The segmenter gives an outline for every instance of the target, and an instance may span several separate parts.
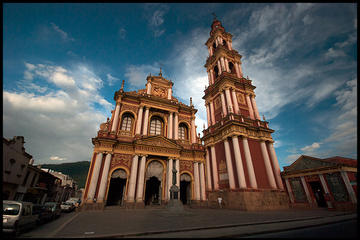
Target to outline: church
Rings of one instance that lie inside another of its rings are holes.
[[[190,100],[190,106],[180,102],[172,94],[173,82],[163,77],[161,70],[158,76],[147,75],[145,88],[137,91],[124,92],[124,80],[120,90],[116,92],[114,98],[116,106],[106,123],[102,123],[96,137],[92,139],[94,147],[83,198],[82,208],[86,209],[103,208],[104,206],[119,205],[131,208],[142,208],[146,206],[165,206],[169,201],[174,172],[180,200],[184,205],[215,208],[221,207],[244,210],[284,209],[289,207],[289,200],[283,186],[280,174],[280,170],[271,135],[275,131],[269,128],[267,121],[260,119],[255,99],[254,86],[249,78],[243,78],[241,66],[241,55],[232,48],[232,35],[225,30],[220,21],[215,18],[211,26],[210,37],[206,43],[209,54],[205,66],[208,74],[209,86],[205,89],[203,98],[206,106],[208,127],[204,129],[202,138],[196,134],[195,117],[197,111]]]

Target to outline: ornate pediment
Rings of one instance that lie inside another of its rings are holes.
[[[177,149],[179,150],[183,148],[179,145],[171,141],[164,137],[159,135],[158,135],[156,136],[151,136],[142,138],[134,141],[135,145],[145,145],[149,146],[166,148]]]
[[[285,171],[287,172],[294,171],[310,169],[314,169],[324,167],[329,167],[337,165],[334,163],[323,161],[320,159],[315,158],[302,155],[300,158],[299,158],[293,163],[288,167],[287,167]]]

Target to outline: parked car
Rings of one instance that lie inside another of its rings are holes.
[[[52,214],[51,209],[47,206],[38,204],[34,204],[33,209],[33,214],[37,214],[38,215],[37,224],[42,224],[51,220],[52,220]]]
[[[36,226],[37,218],[38,220],[38,215],[35,210],[35,215],[33,212],[33,204],[30,202],[24,202],[7,200],[3,200],[3,233],[11,233],[16,236],[22,231],[29,228]]]
[[[74,204],[71,202],[64,202],[59,206],[61,207],[61,211],[66,212],[70,212],[74,210],[75,208]]]
[[[60,217],[61,213],[61,210],[60,203],[54,202],[45,202],[45,204],[44,205],[48,207],[50,209],[51,213],[51,218],[54,219]]]
[[[73,197],[66,201],[67,202],[72,202],[76,208],[80,205],[81,201],[80,198]]]

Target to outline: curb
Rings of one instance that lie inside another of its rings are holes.
[[[239,227],[264,224],[269,224],[287,222],[292,222],[308,220],[321,219],[356,214],[354,213],[343,213],[330,216],[322,216],[308,217],[289,219],[285,219],[274,221],[268,221],[256,222],[237,224],[230,224],[213,226],[203,227],[198,227],[188,228],[169,230],[170,229],[142,232],[129,233],[121,234],[106,234],[96,235],[76,236],[79,238],[122,238],[135,236],[139,236],[157,234],[168,233],[185,232],[199,230],[220,229],[224,228]],[[224,236],[224,237],[241,236],[247,236],[266,233],[277,232],[289,230],[305,228],[310,226],[301,226],[299,227],[293,227],[288,229],[280,230],[272,230],[274,231],[269,230],[261,232],[251,233],[247,233],[235,235]],[[319,226],[337,222],[346,221],[357,218],[357,215],[350,219],[344,219],[326,223],[313,224],[312,226]]]

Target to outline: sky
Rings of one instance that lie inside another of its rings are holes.
[[[163,3],[151,4],[100,3],[84,4],[4,3],[3,8],[3,137],[10,138],[17,136],[25,136],[25,150],[34,157],[35,164],[90,161],[93,150],[91,139],[97,135],[100,124],[106,121],[115,107],[114,93],[121,88],[121,81],[125,80],[125,91],[132,91],[145,88],[146,78],[149,74],[158,75],[160,67],[164,77],[174,82],[173,95],[189,106],[191,96],[197,112],[196,117],[197,132],[202,134],[203,124],[207,125],[205,103],[202,98],[208,82],[205,64],[208,54],[205,43],[209,37],[214,12],[227,32],[233,35],[233,48],[241,54],[243,74],[251,79],[255,88],[256,100],[260,115],[265,116],[270,128],[276,131],[271,135],[275,141],[275,148],[281,169],[295,161],[302,154],[322,158],[339,156],[357,159],[357,5],[353,3],[257,3],[167,4]]]

